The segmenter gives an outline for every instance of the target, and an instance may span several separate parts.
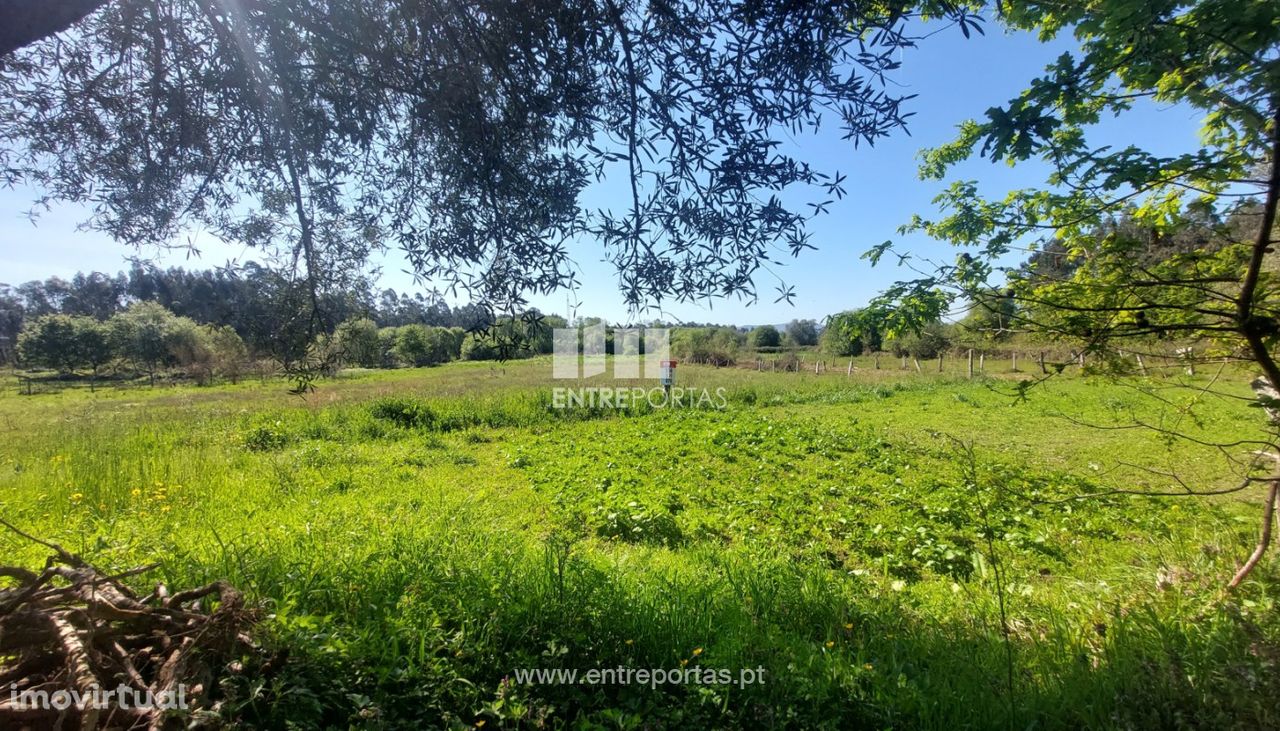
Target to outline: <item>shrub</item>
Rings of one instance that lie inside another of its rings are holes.
[[[418,366],[434,365],[452,360],[454,334],[443,328],[430,327],[418,324],[411,324],[398,329],[395,338],[394,351],[399,359],[409,365]]]
[[[719,366],[732,365],[736,360],[740,344],[740,335],[735,329],[727,327],[695,327],[677,329],[672,333],[670,345],[672,354],[678,359],[686,362]]]
[[[461,358],[468,361],[491,360],[496,360],[498,356],[497,348],[493,347],[492,342],[481,336],[472,333],[466,335],[461,348]]]
[[[924,327],[919,334],[911,333],[894,339],[891,343],[891,348],[895,355],[899,356],[906,355],[920,359],[928,359],[935,358],[946,350],[951,345],[945,326],[941,323],[932,323]]]
[[[438,421],[436,414],[424,403],[412,399],[388,397],[373,402],[370,407],[370,413],[374,418],[389,421],[403,428],[430,429],[436,425]]]
[[[752,348],[773,347],[777,347],[781,345],[781,337],[777,329],[771,325],[765,325],[752,329],[748,335],[748,343]]]
[[[242,434],[242,440],[245,448],[251,451],[273,451],[286,445],[290,440],[290,436],[280,420],[268,423],[264,422],[252,425]]]
[[[345,321],[338,325],[334,334],[334,343],[341,353],[345,362],[368,368],[381,367],[384,363],[383,343],[376,323],[367,318],[358,318]]]
[[[596,512],[600,516],[594,532],[600,537],[631,543],[675,547],[684,543],[684,536],[673,515],[665,510],[648,510],[633,502],[620,509],[614,509],[603,506],[597,507]]]

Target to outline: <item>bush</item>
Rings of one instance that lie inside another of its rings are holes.
[[[290,440],[291,436],[280,421],[262,422],[252,425],[243,433],[242,440],[245,448],[251,451],[273,451],[286,445]]]
[[[498,359],[498,352],[491,341],[474,333],[466,335],[461,347],[461,359],[470,361],[493,360]]]
[[[882,347],[879,324],[867,315],[866,311],[853,310],[838,313],[828,317],[820,338],[821,348],[824,352],[839,356],[857,356],[869,351],[879,351]]]
[[[214,355],[208,329],[200,326],[190,319],[176,317],[167,324],[164,338],[174,365],[184,369],[202,385],[206,384],[212,379],[214,367]]]
[[[908,355],[918,359],[930,359],[935,358],[950,347],[950,340],[948,336],[946,327],[941,323],[932,323],[924,327],[919,334],[911,333],[894,339],[891,343],[891,349],[896,356]]]
[[[393,348],[396,355],[402,362],[414,366],[422,366],[435,365],[454,359],[454,351],[455,334],[447,329],[416,324],[410,324],[397,329]]]
[[[748,336],[748,344],[754,348],[762,348],[777,347],[781,345],[781,337],[777,329],[771,325],[764,325],[751,330]]]
[[[374,418],[389,421],[403,428],[430,429],[436,425],[437,421],[436,415],[426,404],[412,399],[387,397],[371,403],[370,412]]]
[[[236,384],[249,367],[247,346],[231,326],[211,326],[204,326],[211,351],[213,373]]]
[[[344,321],[334,331],[334,343],[341,353],[344,361],[366,368],[380,368],[384,363],[383,343],[376,323],[366,317]]]
[[[599,521],[595,527],[595,534],[602,538],[617,540],[628,543],[676,547],[684,543],[684,536],[674,516],[666,509],[648,510],[635,503],[631,503],[624,507],[617,509],[600,506],[596,509]]]
[[[679,360],[693,363],[721,366],[732,365],[735,361],[741,344],[739,332],[729,327],[694,327],[692,328],[678,328],[672,332],[670,346],[672,355]]]

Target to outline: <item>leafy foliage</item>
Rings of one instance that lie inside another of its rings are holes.
[[[938,218],[915,217],[903,231],[921,231],[965,249],[952,264],[938,264],[935,274],[895,285],[875,303],[900,328],[916,329],[963,298],[979,306],[999,303],[1014,326],[1081,342],[1084,349],[1104,351],[1116,340],[1137,347],[1154,337],[1216,342],[1219,353],[1253,360],[1274,384],[1280,373],[1272,354],[1280,331],[1275,277],[1265,262],[1273,240],[1280,186],[1280,85],[1273,71],[1280,42],[1279,12],[1273,3],[1205,1],[1192,3],[1108,3],[1064,6],[1034,2],[1003,4],[1003,20],[1013,28],[1038,31],[1045,39],[1070,31],[1081,44],[1080,53],[1065,53],[1006,106],[989,109],[985,122],[964,122],[955,141],[923,153],[921,175],[940,179],[955,165],[973,156],[1012,163],[1037,157],[1053,169],[1044,187],[1013,191],[1002,200],[982,197],[975,181],[955,181],[936,200],[943,215]],[[1155,155],[1134,144],[1123,148],[1089,145],[1089,126],[1106,115],[1124,115],[1137,103],[1185,104],[1204,113],[1203,147],[1175,155]],[[1033,245],[1036,236],[1050,239],[1027,268],[1003,264],[1016,246]],[[875,261],[888,251],[887,242],[868,254]],[[1261,203],[1248,197],[1261,192]]]
[[[1014,191],[1003,199],[984,199],[973,181],[955,181],[936,200],[944,216],[934,219],[916,217],[904,230],[921,231],[964,248],[954,264],[939,266],[937,274],[894,286],[880,302],[904,308],[895,318],[901,326],[916,327],[962,296],[979,302],[1015,297],[1026,326],[1080,339],[1097,348],[1111,338],[1138,338],[1155,335],[1225,340],[1226,348],[1246,347],[1268,372],[1276,313],[1273,277],[1260,267],[1275,219],[1278,86],[1273,70],[1280,38],[1276,7],[1272,3],[1212,1],[1187,3],[1110,3],[1063,6],[1034,2],[1004,4],[1002,18],[1010,27],[1036,31],[1046,38],[1069,32],[1082,44],[1079,54],[1064,53],[1015,100],[988,111],[985,122],[964,122],[955,141],[924,153],[921,175],[940,179],[956,164],[973,156],[1012,163],[1037,157],[1053,168],[1044,188]],[[1161,157],[1137,147],[1089,146],[1088,127],[1106,115],[1122,115],[1144,100],[1188,105],[1204,112],[1204,147],[1178,155]],[[1016,245],[1049,233],[1052,262],[1041,256],[1031,279],[1000,263]],[[1214,211],[1224,206],[1234,217],[1250,221],[1227,239],[1172,248],[1167,245],[1222,217]],[[1235,202],[1249,194],[1249,185],[1263,192],[1265,203]],[[1012,274],[1013,287],[1006,292],[995,278],[999,273]],[[886,252],[879,246],[871,255],[876,260]]]
[[[31,322],[18,339],[18,351],[24,363],[55,369],[62,372],[69,372],[77,368],[88,367],[95,372],[112,357],[106,329],[96,320],[90,317],[58,315],[47,315]]]
[[[771,325],[763,325],[752,329],[747,336],[747,341],[750,346],[754,348],[774,348],[782,345],[782,339],[781,335],[775,327]]]
[[[979,25],[962,2],[766,3],[743,0],[691,0],[646,4],[617,0],[553,3],[275,2],[186,0],[158,5],[108,1],[62,36],[46,38],[6,56],[0,76],[3,181],[42,186],[50,199],[89,202],[95,209],[89,224],[138,246],[173,241],[186,227],[201,226],[227,240],[280,252],[302,269],[316,310],[320,290],[349,283],[373,250],[401,248],[416,274],[443,290],[467,290],[479,301],[514,313],[528,292],[545,293],[575,281],[567,243],[582,234],[601,241],[629,304],[730,295],[757,297],[754,275],[767,260],[812,248],[804,223],[843,195],[843,177],[781,152],[779,136],[817,130],[824,114],[854,143],[871,143],[905,125],[904,97],[885,90],[884,77],[898,68],[898,52],[916,41],[903,30],[910,16],[944,17],[967,34]],[[585,188],[602,179],[621,180],[629,204],[621,211],[587,209],[580,201]],[[794,191],[807,193],[811,204],[797,209],[782,201]]]
[[[725,326],[709,326],[705,327],[684,327],[674,330],[670,337],[670,346],[672,355],[682,362],[723,366],[735,363],[744,339],[736,328]]]
[[[786,339],[791,343],[798,346],[804,347],[817,345],[819,337],[816,321],[811,319],[797,319],[788,323],[785,329]]]
[[[827,318],[822,335],[823,350],[835,355],[848,356],[860,355],[865,351],[877,351],[881,349],[884,330],[884,325],[877,317],[877,313],[869,310],[854,310],[833,314]]]

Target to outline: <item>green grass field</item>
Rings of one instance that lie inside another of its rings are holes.
[[[247,727],[894,728],[1280,728],[1280,625],[1274,608],[1280,573],[1270,557],[1239,592],[1221,589],[1256,540],[1258,492],[1207,499],[1086,496],[1108,490],[1166,487],[1166,469],[1200,490],[1234,482],[1222,451],[1167,441],[1151,430],[1095,428],[1139,418],[1216,441],[1252,439],[1264,424],[1243,398],[1193,397],[1163,379],[1127,384],[1071,375],[1040,385],[1022,402],[1010,396],[1016,376],[989,362],[990,380],[901,371],[891,359],[879,370],[779,373],[681,366],[681,385],[726,390],[725,410],[551,409],[549,360],[500,365],[463,363],[425,370],[349,373],[301,399],[279,382],[200,387],[74,389],[25,397],[11,381],[0,395],[0,513],[15,524],[111,569],[160,562],[152,579],[187,587],[225,576],[264,605],[261,639],[290,653],[282,672],[227,689],[226,717]],[[763,670],[763,683],[539,684],[518,682],[518,670],[615,668]],[[0,545],[6,559],[38,567],[47,551],[4,531]],[[1158,409],[1146,389],[1171,402]]]

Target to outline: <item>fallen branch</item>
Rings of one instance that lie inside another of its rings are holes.
[[[0,682],[8,692],[0,694],[0,728],[148,729],[154,731],[199,727],[196,711],[217,711],[221,679],[240,671],[242,655],[257,650],[247,633],[257,616],[245,608],[242,595],[224,580],[171,595],[162,585],[142,599],[121,580],[155,569],[155,564],[109,575],[55,543],[35,538],[0,519],[0,525],[54,552],[40,574],[22,567],[0,566],[0,575],[15,585],[0,588]],[[78,694],[85,702],[62,709],[40,707],[39,699],[61,691]],[[128,692],[152,705],[140,708],[136,702],[121,704],[117,696],[103,698],[106,692]],[[184,707],[175,708],[180,693]]]

